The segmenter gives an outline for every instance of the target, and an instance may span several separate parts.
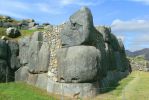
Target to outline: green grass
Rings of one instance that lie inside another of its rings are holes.
[[[144,72],[134,71],[136,72],[132,72],[129,76],[125,78],[120,81],[118,86],[114,89],[106,93],[98,95],[98,96],[93,99],[94,100],[124,100],[122,99],[127,100],[149,100],[149,72]]]
[[[8,39],[12,39],[16,40],[23,37],[32,35],[35,31],[44,31],[44,29],[39,29],[35,30],[20,30],[21,34],[22,35],[16,38],[10,38]],[[0,39],[2,36],[6,36],[6,28],[1,28],[0,26]]]
[[[3,36],[7,35],[5,34],[6,28],[1,28],[0,26],[0,38]]]
[[[51,95],[46,92],[47,91],[42,90],[30,85],[28,85],[24,83],[1,83],[0,86],[0,100],[58,100],[55,95]]]

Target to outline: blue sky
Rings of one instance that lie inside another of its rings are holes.
[[[93,16],[95,25],[107,25],[112,27],[112,32],[118,37],[123,39],[125,46],[125,48],[131,50],[131,51],[138,50],[140,49],[149,47],[149,0],[0,0],[0,14],[4,15],[8,15],[18,19],[32,18],[39,22],[39,23],[48,22],[52,24],[59,24],[64,22],[68,20],[69,16],[79,9],[80,9],[81,6],[87,6],[91,9]]]

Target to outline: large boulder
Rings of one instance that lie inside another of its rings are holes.
[[[31,42],[30,43],[28,52],[29,56],[29,71],[32,73],[36,73],[36,70],[38,70],[37,67],[38,69],[39,60],[38,56],[40,49],[42,45],[42,33],[40,32],[35,32],[31,38]]]
[[[40,32],[35,32],[32,37],[31,40],[29,47],[28,53],[29,61],[28,60],[29,68],[29,72],[34,73],[41,73],[46,72],[48,71],[50,56],[50,51],[49,44],[47,42],[43,42],[43,34]]]
[[[18,41],[19,47],[19,54],[20,64],[24,66],[27,64],[28,64],[28,60],[29,56],[28,53],[29,53],[28,49],[29,51],[30,37],[26,37],[19,39],[19,43]]]
[[[49,44],[47,42],[43,42],[43,43],[39,52],[38,58],[39,56],[39,61],[38,70],[42,72],[47,72],[48,70],[50,58],[50,51]]]
[[[0,59],[7,59],[8,53],[7,45],[5,41],[4,40],[0,40]]]
[[[6,33],[7,36],[13,38],[15,38],[21,35],[20,31],[16,28],[12,27],[8,27],[10,28],[7,28]]]
[[[100,52],[95,47],[91,46],[73,46],[75,47],[63,48],[57,51],[58,68],[58,80],[61,82],[86,82],[95,81],[97,77],[98,69],[97,65],[98,63],[98,58],[100,58]]]
[[[94,41],[95,36],[96,38],[96,33],[93,32],[94,28],[95,29],[93,25],[93,20],[91,12],[88,8],[84,7],[82,8],[71,16],[70,17],[69,19],[71,20],[65,24],[67,25],[64,25],[64,28],[61,33],[61,38],[63,47],[64,46],[74,46],[84,44],[90,44],[88,43]]]

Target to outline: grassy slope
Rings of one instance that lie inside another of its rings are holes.
[[[40,29],[36,30],[20,30],[21,34],[22,35],[16,38],[10,38],[13,39],[19,39],[19,38],[31,35],[36,31],[43,31],[45,29]],[[5,34],[6,31],[6,28],[1,28],[0,26],[0,39],[2,36],[6,36],[6,32]]]
[[[127,100],[149,100],[149,72],[143,72],[135,71],[137,72],[132,72],[132,74],[131,74],[127,77],[119,82],[119,86],[115,87],[117,88],[107,93],[101,94],[95,98],[93,99],[98,100],[124,100],[122,99]]]
[[[6,83],[1,83],[0,86],[0,100],[58,100],[54,98],[55,96],[54,97],[50,95],[45,91],[39,89],[29,85],[27,85],[24,83],[10,83],[4,84]]]

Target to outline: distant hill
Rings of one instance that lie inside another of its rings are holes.
[[[131,57],[135,57],[138,56],[143,55],[146,60],[149,60],[149,48],[144,48],[146,49],[139,50],[132,52],[128,50],[125,51],[127,55],[127,56]]]

